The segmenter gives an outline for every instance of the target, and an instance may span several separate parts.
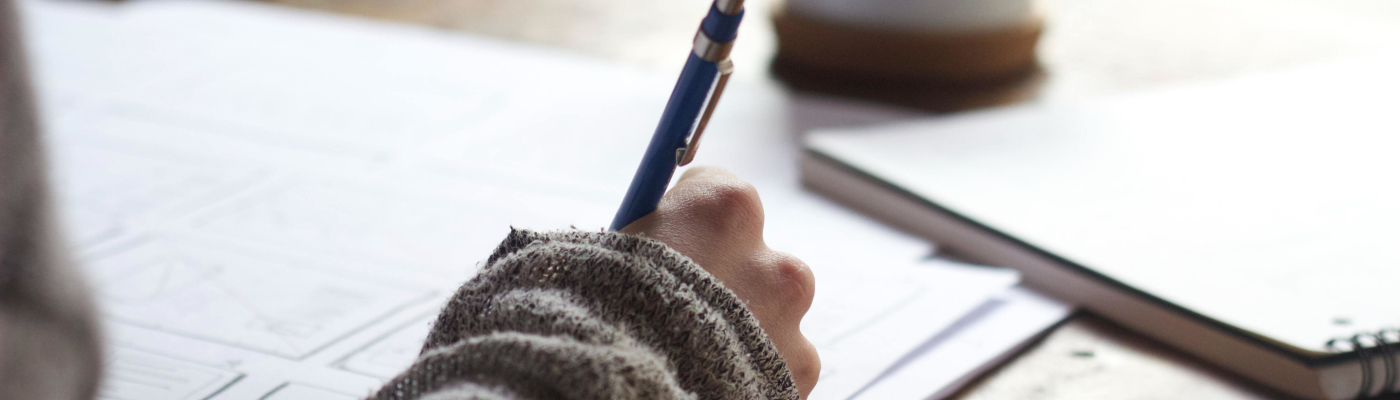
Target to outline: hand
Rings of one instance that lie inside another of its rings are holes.
[[[814,275],[804,263],[791,255],[768,249],[762,237],[764,217],[762,206],[755,188],[723,169],[699,167],[687,170],[675,186],[666,193],[655,211],[623,228],[621,232],[642,235],[659,240],[690,258],[712,274],[744,301],[774,343],[790,369],[802,397],[806,398],[818,379],[820,361],[814,346],[800,333],[799,324],[812,302],[814,291]]]

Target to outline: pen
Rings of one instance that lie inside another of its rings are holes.
[[[695,36],[692,50],[666,106],[656,129],[620,207],[611,225],[611,230],[618,230],[655,210],[677,167],[689,164],[694,158],[702,135],[733,69],[729,56],[744,11],[743,0],[715,0]]]

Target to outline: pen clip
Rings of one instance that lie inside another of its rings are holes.
[[[677,149],[677,166],[684,166],[692,162],[698,149],[699,141],[706,128],[716,106],[721,96],[729,78],[733,71],[733,63],[727,58],[718,63],[720,74],[706,106],[697,124],[686,145]]]

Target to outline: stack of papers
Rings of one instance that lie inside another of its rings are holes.
[[[251,4],[167,2],[108,4],[25,2],[29,47],[41,94],[62,220],[97,296],[109,337],[107,375],[101,396],[110,399],[348,399],[364,396],[412,363],[437,311],[460,283],[470,278],[509,228],[597,230],[608,224],[645,146],[675,77],[494,41]],[[906,118],[903,112],[818,99],[797,98],[757,79],[735,79],[716,115],[696,163],[724,166],[759,187],[767,214],[765,237],[771,247],[793,253],[811,265],[818,279],[816,299],[801,328],[822,354],[823,372],[811,399],[925,398],[945,395],[1063,318],[1069,307],[1016,287],[1016,272],[927,258],[932,246],[800,190],[797,181],[798,132],[815,127]]]

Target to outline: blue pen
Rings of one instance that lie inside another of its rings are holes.
[[[715,0],[696,34],[692,51],[665,108],[660,121],[610,228],[615,231],[620,229],[655,210],[677,167],[687,165],[694,159],[700,138],[705,129],[733,68],[729,56],[744,11],[743,0]]]

